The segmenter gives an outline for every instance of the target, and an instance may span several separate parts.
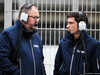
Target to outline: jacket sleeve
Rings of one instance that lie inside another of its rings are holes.
[[[92,72],[95,73],[100,73],[100,43],[99,41],[96,45],[96,46],[92,55],[91,59],[92,63],[91,61],[92,68]]]
[[[43,68],[43,72],[44,74],[42,75],[46,75],[46,72],[44,64],[44,59],[43,50],[43,46],[41,41],[42,48],[41,52],[42,50],[42,58]]]
[[[46,72],[44,64],[44,56],[42,56],[42,60],[43,66],[43,75],[46,75]]]
[[[40,58],[42,58],[43,70],[43,75],[46,75],[46,72],[44,64],[44,60],[43,49],[43,45],[40,37],[38,33],[37,35],[36,35],[38,40],[41,51],[42,57]]]
[[[5,72],[3,73],[8,73],[12,75],[19,75],[19,69],[10,61],[11,49],[12,47],[10,46],[12,46],[10,34],[7,32],[2,32],[0,35],[0,71]]]
[[[60,75],[60,74],[59,70],[62,64],[62,57],[61,50],[61,46],[60,44],[55,58],[54,70],[54,74],[52,75]]]

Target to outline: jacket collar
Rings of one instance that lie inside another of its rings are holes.
[[[73,34],[69,34],[71,33],[68,31],[65,37],[66,38],[73,41],[75,40]],[[88,35],[86,30],[82,32],[80,36],[81,37],[85,38],[87,35]]]
[[[20,29],[21,27],[22,29],[22,33],[25,35],[30,37],[34,34],[38,32],[38,31],[39,30],[35,29],[31,32],[27,31],[25,27],[20,21],[19,18],[16,23]]]

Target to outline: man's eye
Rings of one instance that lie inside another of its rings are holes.
[[[69,24],[73,24],[73,22],[69,22]]]

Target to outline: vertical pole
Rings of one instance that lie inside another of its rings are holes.
[[[78,11],[78,0],[72,0],[72,11]]]
[[[25,4],[25,0],[19,0],[19,9]]]
[[[12,26],[12,0],[4,0],[4,29],[8,28],[8,27]]]

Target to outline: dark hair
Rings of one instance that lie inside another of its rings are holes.
[[[28,9],[29,10],[32,8],[30,7],[34,5],[31,4],[24,4],[21,8],[19,12],[19,14],[18,18],[20,18],[21,13],[24,12],[28,13]]]
[[[88,19],[85,13],[83,13],[85,12],[79,11],[82,12],[82,15],[80,16],[79,12],[73,12],[69,13],[67,16],[67,18],[71,17],[75,17],[75,21],[78,23],[81,21],[85,21],[88,26]]]

